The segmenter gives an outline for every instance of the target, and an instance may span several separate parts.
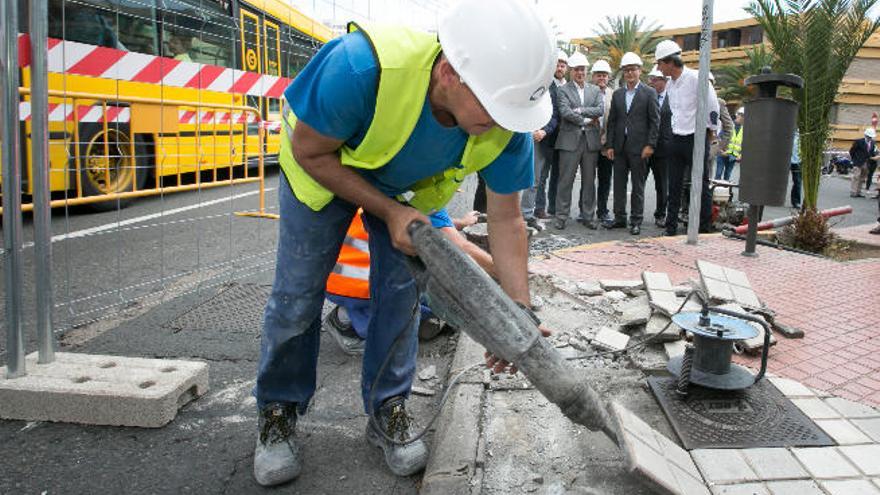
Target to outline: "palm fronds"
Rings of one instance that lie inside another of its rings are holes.
[[[721,66],[714,69],[718,96],[724,99],[729,103],[744,101],[749,94],[749,89],[744,84],[744,80],[751,75],[760,74],[764,67],[770,67],[775,70],[777,65],[775,55],[763,45],[758,45],[745,51],[747,59],[739,63]]]
[[[654,35],[662,27],[653,22],[646,24],[647,19],[636,15],[630,16],[608,16],[595,31],[597,39],[590,51],[593,59],[603,58],[608,60],[614,69],[618,71],[621,58],[627,52],[633,52],[639,55],[644,59],[653,54],[654,49],[660,40]]]

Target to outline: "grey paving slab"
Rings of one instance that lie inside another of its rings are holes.
[[[718,301],[733,301],[735,298],[730,285],[725,281],[707,277],[703,278],[703,284],[707,292],[710,299]]]
[[[842,454],[832,447],[820,447],[818,448],[803,448],[793,449],[792,451],[796,458],[802,463],[813,478],[820,479],[829,479],[859,476],[859,472]]]
[[[772,495],[826,495],[813,480],[795,480],[793,481],[777,481],[767,482],[765,485]]]
[[[836,481],[823,481],[819,484],[826,490],[829,495],[880,495],[880,489],[868,480],[840,480]]]
[[[608,328],[604,328],[599,331],[591,342],[591,344],[599,348],[614,351],[622,350],[625,349],[630,339],[629,336],[615,330]]]
[[[874,479],[873,482],[879,489],[880,487],[880,479]]]
[[[754,308],[759,308],[762,306],[759,299],[754,291],[750,288],[743,287],[732,285],[730,287],[733,293],[734,299],[736,302],[744,306]]]
[[[622,304],[619,309],[621,313],[620,320],[621,326],[626,327],[632,327],[646,324],[651,316],[651,307],[647,296],[641,296],[629,300]]]
[[[799,399],[791,399],[791,402],[810,418],[815,420],[818,419],[836,419],[840,418],[840,414],[829,406],[822,400],[818,398],[803,398]]]
[[[773,376],[768,378],[780,392],[787,397],[794,398],[815,397],[815,393],[810,389],[797,381],[785,378]]]
[[[700,449],[690,452],[704,478],[707,482],[717,484],[734,484],[759,480],[758,476],[745,460],[738,450],[732,449]]]
[[[869,406],[838,397],[830,397],[824,401],[841,414],[841,416],[849,419],[860,418],[875,418],[880,417],[880,411],[877,410]]]
[[[870,443],[871,439],[864,433],[849,421],[844,419],[829,419],[827,420],[815,420],[815,423],[821,428],[839,445],[852,445]]]
[[[724,267],[724,274],[727,281],[732,285],[744,287],[751,287],[750,283],[747,276],[744,272],[734,269],[728,267]]]
[[[645,289],[644,282],[641,280],[600,280],[599,283],[602,288],[606,291],[628,291]]]
[[[48,421],[100,425],[131,426],[154,428],[163,426],[174,419],[180,407],[208,391],[208,365],[204,362],[166,359],[151,359],[61,352],[55,354],[55,362],[39,365],[37,352],[26,356],[27,376],[7,380],[5,366],[0,372],[0,418],[34,421]]]
[[[854,464],[855,464],[862,473],[869,476],[880,476],[880,445],[876,444],[871,445],[849,446],[844,446],[837,448],[841,453]]]
[[[871,418],[869,419],[853,419],[852,423],[871,438],[874,442],[880,442],[880,418]]]
[[[719,265],[702,260],[697,260],[696,264],[698,269],[702,277],[706,277],[711,278],[718,280],[726,280],[723,267]]]
[[[773,480],[790,479],[809,478],[809,475],[787,448],[760,448],[758,449],[743,449],[741,452],[749,464],[761,480]]]
[[[642,271],[642,277],[645,287],[648,291],[654,290],[675,291],[668,274],[662,272],[658,272]]]
[[[655,313],[651,315],[645,327],[645,334],[649,337],[654,338],[656,342],[673,342],[681,339],[681,335],[680,328],[676,325],[671,323],[671,318],[660,313]]]
[[[763,483],[745,483],[747,484],[733,485],[718,485],[712,487],[712,495],[770,495],[770,493]]]

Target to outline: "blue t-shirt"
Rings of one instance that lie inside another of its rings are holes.
[[[445,208],[443,208],[429,215],[429,218],[433,227],[436,228],[454,227],[454,223],[450,216]]]
[[[297,118],[323,135],[344,141],[350,147],[355,148],[363,139],[373,119],[378,86],[379,68],[370,43],[362,33],[356,32],[333,39],[324,45],[285,91],[285,97]],[[457,127],[444,127],[433,117],[427,95],[419,119],[414,130],[400,152],[384,166],[374,170],[355,169],[369,182],[389,197],[408,191],[417,181],[458,165],[469,135]],[[508,194],[532,187],[533,180],[533,141],[528,133],[515,133],[501,155],[491,164],[479,172],[491,190],[500,194]]]

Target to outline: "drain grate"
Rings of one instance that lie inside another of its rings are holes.
[[[711,448],[793,447],[836,445],[834,441],[785,397],[766,379],[744,390],[738,391],[721,391],[691,385],[688,396],[683,399],[675,392],[676,382],[675,378],[649,377],[648,381],[663,410],[686,449]]]
[[[167,328],[173,329],[175,333],[183,331],[202,331],[206,330],[236,333],[244,333],[258,335],[262,327],[263,312],[272,287],[253,284],[232,284],[204,302],[187,310],[164,325]]]

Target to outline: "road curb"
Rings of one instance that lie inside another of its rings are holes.
[[[479,493],[482,465],[478,461],[482,434],[480,426],[485,395],[485,388],[481,380],[475,382],[462,379],[451,392],[439,418],[432,448],[419,493],[426,495]],[[450,376],[452,376],[482,357],[482,347],[465,334],[460,332]]]

